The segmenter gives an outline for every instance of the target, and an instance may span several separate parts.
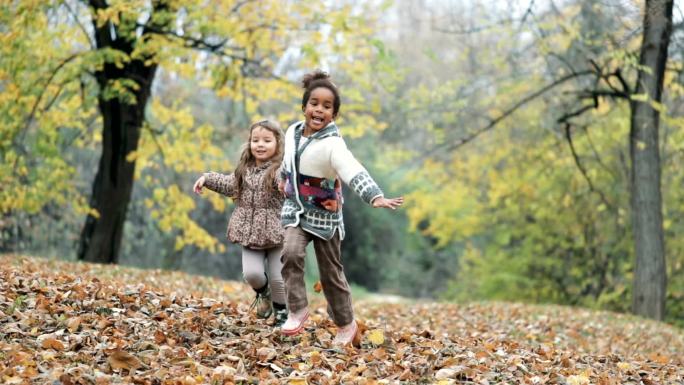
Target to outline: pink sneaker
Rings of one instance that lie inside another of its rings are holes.
[[[349,324],[345,326],[339,327],[336,335],[333,341],[333,345],[342,346],[351,345],[358,330],[357,322],[354,320]]]
[[[300,333],[304,328],[304,324],[309,316],[309,312],[307,308],[305,308],[297,312],[289,312],[287,318],[287,319],[281,328],[281,333],[287,336],[293,336]]]

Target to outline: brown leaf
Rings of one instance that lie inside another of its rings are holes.
[[[411,378],[412,377],[412,373],[410,369],[408,368],[404,369],[404,370],[399,377],[400,382],[401,381],[405,381]]]
[[[668,357],[657,352],[653,352],[655,353],[651,353],[648,357],[650,360],[659,364],[668,364],[670,361],[669,357]]]
[[[81,323],[81,317],[76,316],[78,317],[73,317],[68,319],[66,323],[66,325],[70,332],[75,333],[78,329]]]
[[[64,373],[59,376],[59,382],[64,385],[74,385],[74,383],[72,380],[71,376],[68,374]]]
[[[419,336],[426,338],[433,338],[434,334],[433,332],[427,329],[424,329],[420,334],[419,332]]]
[[[257,350],[257,356],[260,361],[269,361],[275,358],[277,354],[277,353],[275,349],[266,347],[262,347]]]
[[[360,348],[363,335],[368,328],[365,324],[365,323],[359,320],[356,320],[357,326],[357,331],[352,341],[352,345],[355,347]]]
[[[165,333],[160,330],[156,330],[154,334],[154,338],[156,343],[159,344],[161,344],[166,341],[167,337],[166,337]]]
[[[202,337],[194,333],[187,331],[182,331],[178,333],[179,338],[180,337],[181,341],[194,344],[200,341]]]
[[[166,312],[164,311],[160,311],[156,313],[151,317],[155,320],[160,321],[168,318],[168,316]]]
[[[56,339],[52,338],[48,338],[44,339],[41,345],[44,349],[53,349],[59,351],[63,351],[65,347],[64,346],[62,342]]]
[[[314,284],[313,288],[316,293],[320,293],[322,289],[322,284],[320,280]]]
[[[140,360],[134,356],[122,350],[117,349],[108,357],[108,361],[112,369],[125,369],[130,372],[142,366],[142,364]]]

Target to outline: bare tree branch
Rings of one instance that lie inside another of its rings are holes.
[[[136,23],[136,27],[144,27],[146,34],[153,34],[169,36],[182,40],[187,48],[196,48],[211,52],[215,52],[223,48],[229,39],[224,39],[217,43],[211,43],[205,40],[199,38],[195,38],[191,36],[183,35],[175,31],[169,30],[164,30],[148,24]]]
[[[494,119],[490,119],[488,124],[474,132],[454,142],[444,143],[436,146],[417,157],[405,162],[398,167],[396,171],[400,170],[408,164],[421,162],[433,154],[439,151],[452,151],[473,140],[485,132],[489,131],[520,108],[558,86],[570,80],[584,76],[592,75],[596,75],[596,72],[592,70],[583,70],[585,71],[576,72],[569,74],[548,84],[540,89],[528,95],[510,107]]]
[[[59,63],[51,73],[45,82],[32,107],[30,112],[25,121],[24,127],[22,130],[22,136],[16,144],[22,142],[26,132],[33,120],[38,110],[38,108],[49,86],[62,68],[70,62],[80,56],[80,53],[76,53],[66,58]]]
[[[80,53],[76,53],[63,60],[52,72],[44,84],[25,121],[24,126],[19,135],[13,139],[13,146],[18,150],[24,154],[29,153],[23,147],[23,141],[24,141],[28,130],[38,111],[38,108],[48,88],[56,76],[64,66],[82,54]],[[45,109],[45,110],[49,109],[52,104],[60,93],[66,81],[60,85],[60,86],[56,94],[48,104]],[[12,166],[13,172],[16,172],[16,168],[18,164],[19,157],[16,157]]]
[[[146,25],[138,24],[138,26],[145,27],[148,33],[166,36],[184,41],[184,47],[196,49],[208,52],[219,56],[228,58],[245,63],[251,68],[259,68],[258,74],[263,75],[267,73],[269,77],[278,79],[276,76],[270,73],[263,68],[259,60],[235,53],[227,51],[227,49],[232,49],[238,51],[242,49],[238,47],[227,47],[228,39],[224,39],[217,43],[212,43],[200,38],[196,38],[191,36],[182,35],[177,32],[169,30],[165,30]]]
[[[464,137],[454,142],[446,143],[436,146],[422,155],[409,161],[408,163],[416,163],[424,160],[432,154],[438,151],[452,151],[473,140],[483,133],[491,129],[523,106],[554,88],[568,81],[579,77],[597,74],[592,70],[586,70],[579,72],[573,73],[556,80],[522,99],[506,110],[498,116],[490,121],[487,125]]]
[[[471,28],[465,29],[454,29],[435,27],[432,28],[433,31],[447,34],[458,35],[465,35],[482,32],[500,26],[511,24],[518,22],[522,25],[527,20],[528,16],[532,15],[532,9],[534,5],[535,0],[531,0],[526,10],[523,15],[519,18],[512,18],[502,19],[495,22],[489,24]]]
[[[257,1],[255,0],[242,0],[244,1],[240,1],[236,2],[236,3],[231,10],[230,13],[237,13],[241,7],[251,2]]]
[[[614,98],[623,99],[629,99],[629,94],[620,91],[596,89],[597,90],[566,91],[565,94],[575,94],[581,99],[594,99],[603,96]]]
[[[557,123],[563,123],[568,124],[570,119],[581,115],[585,112],[589,110],[597,108],[599,102],[595,101],[593,105],[587,105],[582,107],[577,110],[564,114],[564,115],[557,119]]]
[[[583,131],[588,143],[591,150],[594,155],[594,157],[600,166],[608,173],[612,175],[615,180],[618,180],[619,176],[604,163],[597,148],[596,147],[588,130],[586,125],[581,127]]]
[[[613,205],[608,201],[606,197],[602,191],[597,189],[594,185],[581,162],[578,154],[576,150],[572,139],[571,130],[571,124],[566,122],[564,126],[565,131],[567,140],[576,165],[586,181],[587,181],[590,191],[597,193],[599,195],[600,199],[608,208],[613,209]]]
[[[68,12],[72,17],[84,34],[89,44],[92,49],[95,49],[95,42],[93,42],[91,36],[88,32],[84,25],[79,21],[78,15],[70,6],[68,1],[65,1],[64,4],[67,9]]]

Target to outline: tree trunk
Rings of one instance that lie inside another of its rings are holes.
[[[90,201],[90,207],[97,210],[98,216],[89,215],[81,234],[78,255],[79,260],[104,263],[117,263],[127,210],[132,191],[135,166],[135,161],[127,161],[126,156],[137,149],[140,132],[144,119],[144,111],[150,88],[146,89],[145,95],[138,96],[138,103],[133,105],[127,104],[118,99],[103,100],[100,96],[99,105],[103,120],[103,147]],[[150,71],[149,85],[154,75],[154,71]]]
[[[156,62],[146,65],[143,58],[136,58],[118,66],[111,62],[105,62],[103,67],[94,73],[99,86],[99,96],[98,103],[103,122],[103,134],[102,153],[93,185],[90,207],[97,210],[97,215],[88,215],[81,234],[77,256],[79,260],[104,263],[118,263],[124,224],[134,182],[135,161],[127,161],[127,156],[137,149],[141,130],[145,118],[144,113],[157,67]],[[112,49],[130,55],[138,42],[143,42],[148,28],[143,29],[142,36],[136,36],[135,31],[124,33],[112,22],[100,23],[96,16],[98,11],[108,7],[107,2],[102,0],[90,0],[89,4],[93,11],[92,23],[94,30],[95,41],[98,49]],[[113,81],[127,80],[135,82],[139,88],[130,91],[134,97],[134,101],[129,102],[124,98],[108,96],[106,91]],[[167,9],[166,1],[153,2],[154,12]],[[120,23],[135,24],[136,20],[122,20]]]
[[[659,122],[659,113],[649,102],[660,102],[672,24],[673,0],[646,0],[643,35],[639,64],[648,70],[639,69],[635,95],[648,95],[647,101],[633,100],[631,104],[630,153],[632,163],[631,182],[632,223],[635,246],[635,259],[632,311],[636,314],[660,320],[665,316],[666,273],[662,210],[661,175],[658,132]]]

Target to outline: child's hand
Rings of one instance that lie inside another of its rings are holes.
[[[278,189],[283,196],[286,196],[285,191],[285,182],[283,180],[279,180],[281,181],[278,181]]]
[[[371,202],[373,208],[389,208],[393,210],[399,207],[403,204],[403,197],[393,198],[378,197]]]
[[[193,190],[196,194],[201,195],[202,193],[202,189],[205,183],[206,179],[204,175],[200,177],[199,177],[195,183],[194,182]]]

